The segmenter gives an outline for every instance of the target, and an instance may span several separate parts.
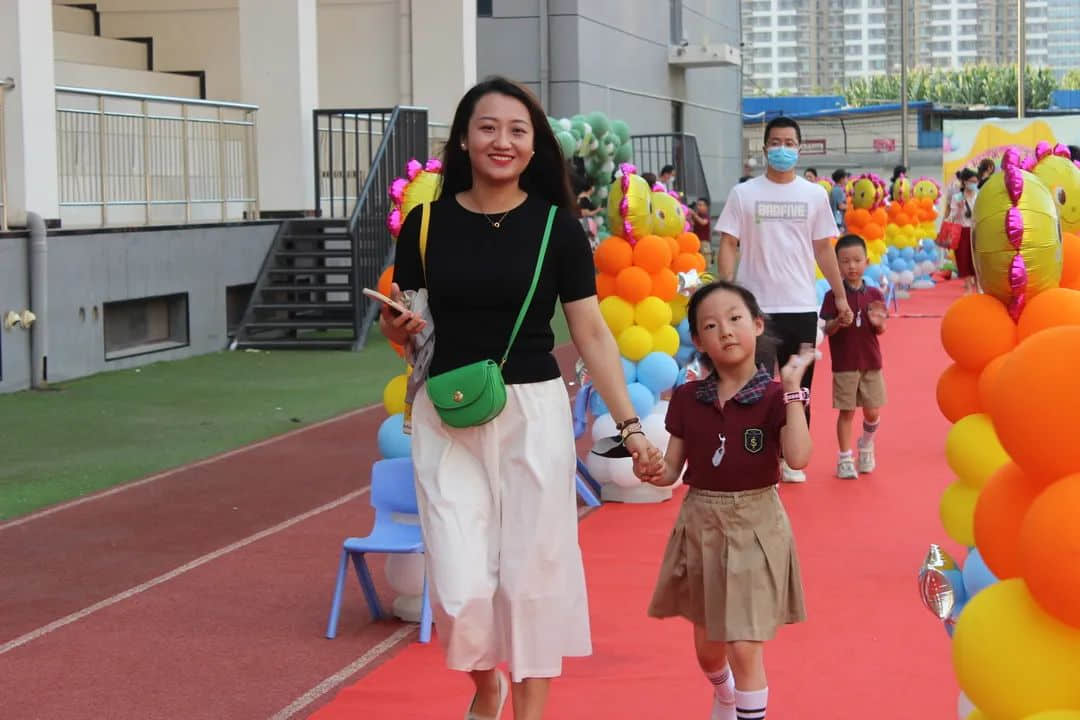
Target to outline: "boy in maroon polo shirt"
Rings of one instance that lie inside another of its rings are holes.
[[[820,315],[826,322],[824,332],[829,338],[833,375],[833,405],[839,412],[837,427],[839,451],[837,478],[857,478],[860,473],[870,473],[875,469],[874,436],[880,424],[880,409],[886,402],[886,392],[882,369],[882,359],[878,336],[885,331],[887,314],[884,297],[879,289],[866,285],[863,278],[868,262],[865,241],[857,235],[849,234],[839,238],[835,248],[849,306],[853,312],[853,319],[846,322],[838,313],[834,294],[831,289],[825,295]],[[863,408],[863,434],[858,440],[858,461],[857,466],[852,451],[852,424],[857,406]]]

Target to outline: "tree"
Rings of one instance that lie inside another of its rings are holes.
[[[1017,66],[968,65],[959,70],[916,68],[908,72],[908,99],[914,101],[931,101],[935,103],[965,105],[1015,106],[1017,93]],[[849,105],[860,106],[882,102],[900,102],[900,79],[898,75],[884,75],[852,80],[844,92]],[[1028,65],[1025,69],[1025,107],[1031,109],[1044,109],[1050,106],[1051,93],[1058,86],[1049,68],[1034,68]]]
[[[1072,69],[1065,74],[1060,84],[1060,88],[1064,90],[1080,90],[1080,69]]]

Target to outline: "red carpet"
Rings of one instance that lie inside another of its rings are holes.
[[[949,641],[942,625],[920,606],[914,576],[929,543],[946,540],[936,515],[940,492],[950,481],[942,450],[948,425],[935,408],[934,390],[937,377],[948,362],[938,340],[939,319],[897,317],[883,338],[889,399],[878,441],[878,471],[853,482],[835,479],[835,435],[827,357],[815,386],[813,433],[816,449],[807,484],[780,489],[796,531],[807,593],[809,622],[783,629],[766,650],[771,720],[900,720],[954,718],[957,691],[949,660]],[[594,656],[565,662],[564,677],[554,684],[547,717],[560,719],[707,718],[711,693],[694,660],[689,624],[679,620],[657,621],[645,615],[661,554],[678,509],[678,500],[660,505],[608,505],[582,520],[581,541],[589,580]],[[436,642],[429,646],[413,644],[336,697],[312,717],[322,720],[353,718],[449,718],[462,716],[472,691],[467,677],[443,669],[441,651]],[[962,287],[956,281],[901,301],[900,315],[940,315]]]

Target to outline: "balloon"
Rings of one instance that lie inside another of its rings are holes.
[[[669,305],[672,309],[672,323],[681,323],[687,316],[687,304],[679,301],[682,296],[675,294],[669,303]]]
[[[652,211],[651,206],[652,192],[645,180],[632,172],[624,173],[623,177],[617,179],[610,185],[608,204],[608,227],[613,234],[634,241],[650,233]],[[628,189],[624,193],[623,186],[624,179]]]
[[[1080,630],[1067,626],[1042,611],[1035,602],[1021,578],[1002,581],[984,589],[969,601],[958,621],[952,643],[953,665],[961,688],[980,709],[992,718],[1022,718],[1029,714],[1046,709],[1080,707],[1080,684],[1075,679],[1080,676]]]
[[[400,374],[391,379],[384,388],[383,395],[383,402],[384,408],[389,415],[393,415],[405,412],[406,398],[406,393],[408,378],[407,374]]]
[[[387,556],[384,569],[388,584],[397,594],[408,596],[421,596],[423,591],[425,568],[425,559],[422,553],[392,553]]]
[[[1062,238],[1063,257],[1062,266],[1062,277],[1060,281],[1060,286],[1072,289],[1080,289],[1080,235],[1063,231]]]
[[[391,295],[392,289],[392,284],[394,269],[394,265],[390,264],[381,274],[376,286],[376,290],[382,294],[388,297]]]
[[[1080,628],[1080,525],[1076,522],[1080,501],[1080,474],[1071,474],[1050,485],[1034,500],[1023,519],[1019,539],[1022,576],[1034,598],[1043,609],[1074,628]],[[1080,708],[1080,701],[1073,706]]]
[[[686,210],[682,204],[666,191],[653,191],[651,199],[652,218],[650,227],[653,234],[664,236],[676,236],[682,232],[686,226]]]
[[[404,434],[403,429],[404,414],[394,414],[384,420],[377,431],[377,444],[381,457],[387,458],[407,457],[411,455],[411,436]]]
[[[564,158],[568,159],[573,157],[577,151],[578,143],[577,139],[569,131],[562,130],[555,133],[555,137],[558,142]]]
[[[1080,468],[1080,444],[1075,438],[1076,408],[1080,407],[1080,384],[1070,358],[1080,357],[1080,326],[1064,326],[1045,330],[1028,338],[1013,350],[998,372],[988,409],[996,432],[1005,450],[1024,470],[1036,476],[1061,477]]]
[[[1029,300],[1017,323],[1019,340],[1022,340],[1040,330],[1061,325],[1080,325],[1080,291],[1064,288],[1052,288]]]
[[[637,366],[637,380],[657,396],[673,387],[679,372],[679,367],[675,360],[668,354],[654,351],[642,359]]]
[[[645,417],[651,413],[656,403],[656,396],[650,389],[640,382],[636,382],[628,385],[627,390],[636,415],[640,418]]]
[[[601,272],[596,275],[597,298],[601,301],[609,297],[616,295],[616,286],[615,277],[606,273]]]
[[[1062,264],[1061,232],[1054,200],[1049,190],[1037,177],[1003,161],[1004,170],[989,177],[977,196],[974,209],[973,256],[977,279],[982,290],[1005,303],[1014,319],[1022,312],[1025,303],[1040,293],[1059,284]]]
[[[671,264],[672,258],[670,247],[664,239],[655,235],[648,235],[639,240],[633,249],[633,261],[635,265],[642,268],[650,274],[654,274],[667,267]]]
[[[615,422],[610,414],[600,414],[595,417],[592,426],[592,438],[594,442],[618,434]]]
[[[965,546],[974,546],[973,518],[975,505],[978,494],[978,490],[959,482],[954,482],[945,489],[940,502],[940,517],[946,533],[951,539]]]
[[[677,353],[680,345],[679,336],[675,328],[670,325],[662,326],[652,334],[653,348],[657,351],[673,356]]]
[[[990,400],[998,373],[1009,357],[1008,352],[995,358],[988,363],[978,376],[978,384],[977,388],[978,396],[978,402],[981,412],[988,412],[991,400]]]
[[[671,269],[664,267],[657,272],[651,275],[652,285],[652,294],[665,302],[672,300],[678,294],[678,277]]]
[[[598,245],[594,255],[594,263],[600,272],[615,276],[624,269],[631,266],[634,260],[634,248],[624,239],[612,234]]]
[[[1023,720],[1080,720],[1080,709],[1074,710],[1062,709],[1060,710],[1048,710],[1026,716]]]
[[[672,269],[677,273],[684,273],[693,270],[699,270],[699,260],[703,257],[697,253],[680,253],[674,260],[672,264]]]
[[[869,175],[863,175],[856,179],[852,187],[852,193],[851,202],[853,207],[859,209],[869,209],[874,207],[878,201],[878,188]],[[861,220],[858,225],[864,225],[867,220]]]
[[[988,569],[978,549],[971,549],[963,565],[962,574],[965,594],[967,602],[983,589],[998,582],[998,578]]]
[[[982,489],[976,503],[974,518],[975,541],[986,563],[998,578],[1018,577],[1021,573],[1019,542],[1020,530],[1026,512],[1044,486],[1029,478],[1015,463],[1009,462],[995,472]]]
[[[1009,458],[997,437],[989,415],[982,413],[975,413],[967,416],[958,421],[947,434],[945,451],[947,463],[961,482],[975,489],[980,489],[992,474],[1008,462]]]
[[[617,343],[621,354],[628,359],[635,362],[640,360],[653,350],[653,335],[647,330],[639,326],[631,325],[622,331],[617,337]]]
[[[634,309],[634,320],[636,324],[652,332],[657,330],[666,325],[670,325],[672,312],[670,306],[658,297],[649,296],[638,303]]]
[[[621,332],[633,324],[635,316],[635,307],[621,298],[613,295],[606,298],[599,303],[600,311],[606,324],[614,336],[618,337]]]
[[[700,238],[693,232],[682,232],[676,239],[679,245],[680,253],[699,253],[701,248]]]
[[[939,379],[937,386],[936,395],[939,408],[946,419],[954,423],[966,416],[975,413],[981,412],[981,408],[978,390],[980,376],[957,365],[953,364],[946,368]]]
[[[628,384],[637,381],[637,367],[635,363],[624,357],[619,357],[622,365],[624,381]]]
[[[1080,231],[1080,168],[1075,165],[1069,157],[1067,147],[1062,155],[1049,152],[1040,156],[1032,171],[1050,191],[1057,208],[1061,231],[1075,233]],[[1037,148],[1038,153],[1043,148]]]
[[[644,269],[634,266],[622,269],[616,276],[616,289],[618,296],[630,303],[635,305],[650,295],[652,291],[652,278]]]
[[[973,372],[979,372],[994,358],[1013,349],[1017,342],[1016,327],[1002,303],[987,295],[974,294],[962,297],[951,304],[944,316],[941,327],[941,338],[945,351],[957,364]]]

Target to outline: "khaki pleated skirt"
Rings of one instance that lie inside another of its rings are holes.
[[[806,616],[799,564],[790,522],[775,486],[738,492],[720,492],[689,488],[665,553],[656,588],[648,611],[650,616],[660,618],[679,616],[705,628],[709,639],[715,641],[765,641],[773,638],[779,625],[804,621]]]

